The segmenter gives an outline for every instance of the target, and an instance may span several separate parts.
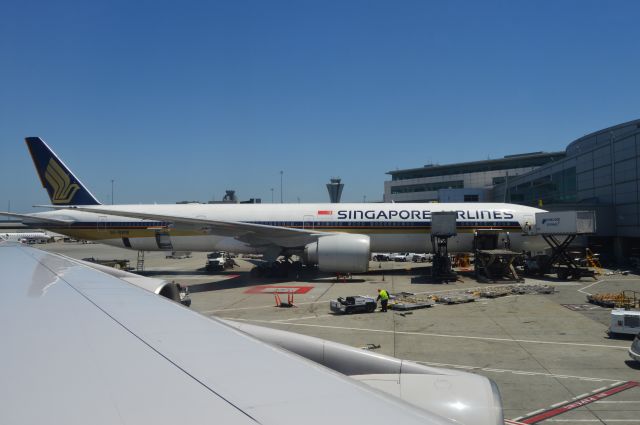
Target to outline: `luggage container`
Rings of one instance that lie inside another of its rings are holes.
[[[536,213],[535,233],[542,235],[568,235],[591,234],[595,232],[595,215],[594,211],[558,211],[554,212]]]

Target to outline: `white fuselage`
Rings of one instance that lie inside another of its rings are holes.
[[[513,250],[537,251],[544,248],[544,242],[539,237],[523,236],[523,229],[535,225],[535,213],[543,210],[514,204],[492,203],[370,203],[366,204],[206,204],[108,205],[103,208],[115,211],[155,214],[183,218],[250,223],[271,226],[303,229],[332,233],[340,232],[369,235],[371,243],[371,252],[433,252],[429,236],[431,227],[431,212],[457,211],[457,235],[449,240],[449,252],[468,252],[473,250],[473,233],[479,229],[501,230],[501,240],[508,236]],[[154,228],[149,229],[148,221],[106,214],[83,212],[66,209],[35,214],[34,216],[73,220],[73,224],[67,227],[50,226],[53,231],[83,239],[96,240],[107,244],[139,250],[224,251],[243,253],[260,253],[262,248],[238,240],[233,234],[213,234],[204,226],[167,226],[171,223],[158,221],[152,223]]]

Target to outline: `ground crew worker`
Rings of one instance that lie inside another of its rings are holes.
[[[376,301],[380,300],[381,304],[381,312],[387,312],[387,306],[389,298],[389,295],[387,291],[383,289],[378,289],[378,296],[376,299]]]

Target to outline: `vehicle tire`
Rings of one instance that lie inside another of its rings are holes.
[[[374,312],[377,306],[376,304],[369,304],[371,305],[367,306],[366,311],[370,313]]]
[[[347,306],[345,309],[345,314],[352,314],[354,311],[352,306]]]
[[[567,280],[568,276],[568,272],[566,269],[562,268],[561,268],[557,270],[557,275],[558,279],[563,280]]]

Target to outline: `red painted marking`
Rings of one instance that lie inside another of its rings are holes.
[[[330,210],[318,210],[317,213],[319,215],[331,215],[334,213]]]
[[[264,294],[283,293],[304,294],[310,291],[314,286],[255,286],[245,291],[245,293],[250,294]]]
[[[520,422],[513,420],[505,419],[504,422],[507,425],[525,425],[521,422]]]
[[[571,401],[561,406],[519,420],[519,422],[526,424],[534,424],[569,411],[583,406],[613,395],[626,390],[640,385],[640,382],[629,381],[616,386],[615,386],[594,394],[588,395],[580,399]]]

